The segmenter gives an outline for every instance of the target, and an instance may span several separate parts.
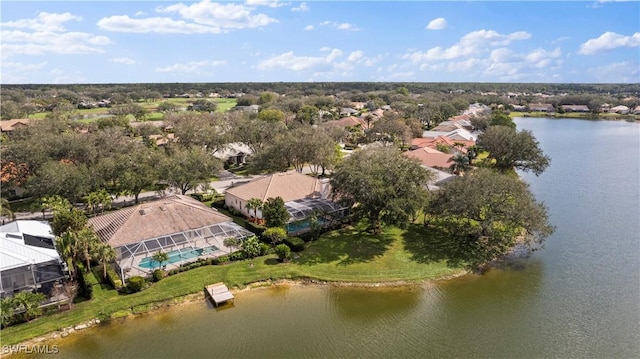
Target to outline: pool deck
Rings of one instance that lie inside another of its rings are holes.
[[[233,294],[229,291],[228,287],[224,283],[220,282],[205,287],[204,289],[215,306],[217,306],[230,300],[233,300],[234,298]]]

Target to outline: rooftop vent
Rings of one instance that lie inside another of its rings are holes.
[[[144,209],[140,209],[139,211],[140,215],[145,215],[146,214]]]

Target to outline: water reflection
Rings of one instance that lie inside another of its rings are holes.
[[[422,293],[422,288],[418,287],[400,287],[398,288],[331,288],[328,292],[329,305],[335,309],[335,312],[339,319],[345,319],[362,323],[370,322],[378,320],[382,318],[394,318],[398,319],[409,315],[421,301]]]

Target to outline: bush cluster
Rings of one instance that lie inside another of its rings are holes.
[[[134,293],[139,292],[145,288],[146,282],[144,278],[140,276],[134,276],[130,278],[127,285],[127,288],[130,293]]]
[[[107,276],[106,280],[117,290],[121,289],[123,285],[122,281],[115,271],[113,267],[109,264],[107,267]]]
[[[155,269],[152,274],[152,278],[153,282],[157,282],[161,280],[164,276],[165,274],[163,270],[161,269]]]
[[[297,237],[289,237],[284,240],[284,244],[288,245],[290,249],[294,252],[299,252],[303,250],[304,250],[304,245],[305,243],[301,238]]]

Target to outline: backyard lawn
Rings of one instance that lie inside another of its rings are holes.
[[[204,285],[222,281],[230,287],[241,287],[254,282],[284,279],[314,279],[322,281],[365,283],[431,280],[465,272],[463,266],[447,264],[446,255],[439,255],[437,239],[430,238],[418,224],[406,230],[387,228],[382,234],[372,235],[361,231],[363,227],[350,227],[323,235],[319,240],[309,243],[303,252],[293,253],[295,257],[288,263],[279,263],[274,254],[224,265],[204,266],[165,278],[139,293],[123,295],[106,285],[99,284],[95,281],[92,300],[77,303],[73,310],[44,317],[31,322],[7,328],[2,330],[2,343],[9,345],[96,318],[108,316],[114,317],[147,311],[160,302],[170,301],[194,293],[202,293]]]

